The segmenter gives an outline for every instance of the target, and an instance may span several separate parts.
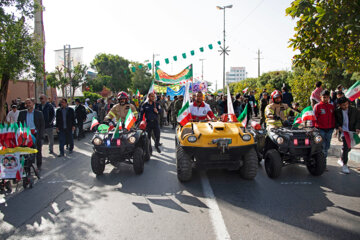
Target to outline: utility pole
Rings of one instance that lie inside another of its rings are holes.
[[[202,76],[201,74],[202,82],[204,80],[203,73],[203,64],[204,60],[207,60],[205,59],[200,59],[198,60],[202,62]]]
[[[222,6],[224,7],[217,6],[216,8],[219,10],[223,10],[224,12],[224,22],[223,39],[223,47],[220,46],[220,49],[222,49],[218,51],[222,53],[220,55],[224,54],[223,55],[223,89],[225,89],[225,55],[230,55],[227,53],[231,51],[226,47],[225,42],[226,42],[225,37],[226,37],[225,24],[225,9],[228,8],[232,8],[232,5],[227,5],[229,6]]]
[[[260,50],[258,49],[257,53],[258,57],[256,58],[258,61],[258,77],[260,77],[260,59],[264,59],[262,58],[260,58],[260,54],[261,54]]]

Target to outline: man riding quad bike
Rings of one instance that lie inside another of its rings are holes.
[[[203,94],[199,91],[196,96],[196,101],[190,104],[191,120],[182,126],[177,127],[175,139],[176,149],[176,154],[177,176],[180,181],[189,181],[192,176],[192,172],[193,168],[202,169],[221,169],[238,170],[241,176],[246,179],[254,179],[257,173],[258,165],[254,139],[252,135],[244,131],[243,125],[239,122],[230,121],[235,118],[229,117],[229,122],[218,122],[215,117],[208,104],[203,102]]]
[[[280,176],[282,167],[290,164],[297,163],[305,164],[308,170],[312,175],[317,176],[321,175],[325,171],[326,165],[326,160],[322,152],[322,142],[323,140],[318,130],[310,125],[310,127],[300,128],[304,126],[302,124],[298,127],[294,126],[287,120],[289,113],[291,110],[287,105],[282,103],[282,96],[280,92],[276,90],[271,95],[272,103],[266,107],[265,112],[267,127],[267,132],[261,132],[257,130],[252,130],[257,139],[262,138],[263,145],[258,146],[257,152],[260,157],[265,159],[265,169],[269,178],[276,178]]]
[[[91,165],[93,172],[97,175],[102,175],[105,168],[105,165],[110,163],[116,167],[121,162],[132,164],[136,174],[142,174],[144,167],[144,161],[150,160],[149,142],[147,134],[144,127],[145,123],[141,122],[136,128],[134,124],[131,128],[123,128],[124,121],[129,111],[136,111],[134,106],[128,103],[127,93],[121,92],[118,94],[119,104],[114,105],[104,120],[105,124],[101,124],[98,128],[92,140],[94,147],[94,151],[91,157]]]

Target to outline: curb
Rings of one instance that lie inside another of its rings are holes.
[[[341,152],[342,146],[338,145],[331,145],[331,146],[328,151],[328,155],[331,156],[337,157],[341,157]],[[349,152],[349,160],[359,163],[360,163],[360,151],[358,150],[353,150]]]

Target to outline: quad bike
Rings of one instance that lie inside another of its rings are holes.
[[[204,120],[197,122],[189,122],[182,127],[178,125],[176,132],[175,140],[176,148],[176,154],[177,174],[178,178],[181,182],[188,181],[192,178],[192,172],[193,168],[202,169],[219,169],[238,170],[241,176],[245,179],[251,180],[255,178],[257,173],[258,165],[256,150],[256,144],[253,137],[250,133],[246,133],[241,122],[216,122]]]
[[[265,161],[265,168],[267,175],[271,178],[276,178],[280,176],[282,168],[291,164],[297,164],[295,163],[305,164],[311,175],[318,176],[322,175],[326,168],[326,159],[322,151],[322,142],[323,140],[317,128],[300,125],[301,126],[296,127],[289,124],[290,121],[283,121],[283,127],[277,128],[271,128],[267,131],[262,129],[258,130],[252,128],[251,131],[253,135],[258,141],[262,143],[257,146],[257,152],[259,160],[264,159]]]
[[[113,137],[115,129],[108,131],[109,125],[101,124],[98,128],[92,139],[93,149],[93,153],[91,157],[91,167],[93,172],[97,175],[102,175],[105,169],[105,165],[110,163],[114,166],[118,166],[119,163],[122,162],[133,165],[134,172],[137,174],[141,174],[144,169],[144,161],[150,161],[151,147],[146,130],[142,128],[133,128],[129,130],[125,129],[120,130],[118,139]]]

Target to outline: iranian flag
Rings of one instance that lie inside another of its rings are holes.
[[[34,143],[31,135],[32,135],[30,130],[28,127],[26,130],[26,138],[25,143],[27,147],[32,147]]]
[[[235,115],[232,101],[230,92],[229,87],[227,84],[227,103],[228,117],[227,121],[233,122],[237,122],[237,120],[236,115]]]
[[[128,130],[132,129],[131,128],[134,124],[136,120],[136,119],[130,107],[127,114],[127,115],[125,119],[125,128]]]
[[[345,95],[350,101],[354,101],[356,99],[360,97],[360,81],[358,81],[348,89]]]
[[[244,94],[247,93],[248,89],[248,87],[242,90],[242,91]]]
[[[137,90],[135,94],[137,97],[140,97],[140,93],[138,89]]]
[[[312,108],[312,106],[309,106],[304,109],[303,109],[301,113],[297,115],[293,123],[295,127],[299,126],[301,124],[306,121],[312,121],[313,125],[316,120],[316,118]]]
[[[17,146],[21,146],[23,143],[23,127],[21,121],[20,124],[17,129],[15,138],[16,140],[16,144]]]
[[[360,143],[360,138],[357,134],[356,132],[348,131],[343,131],[344,137],[346,141],[348,148],[352,148],[356,145]]]
[[[92,130],[95,126],[99,125],[99,121],[94,117],[93,118],[91,124],[90,130]]]
[[[248,109],[248,105],[247,103],[244,109],[237,119],[240,123],[241,122],[244,127],[246,127],[247,123],[247,119],[248,121],[247,116]]]
[[[120,130],[122,130],[122,128],[121,117],[117,123],[115,130],[112,137],[112,141],[114,139],[118,139],[120,136]]]
[[[148,96],[150,93],[154,93],[155,94],[154,84],[154,80],[153,80],[149,89],[148,93],[146,97],[145,103],[148,102],[149,98],[148,100]]]
[[[177,118],[177,120],[181,126],[184,126],[191,118],[190,102],[189,89],[189,85],[191,85],[187,82],[185,86],[185,94],[182,107],[179,112]]]

